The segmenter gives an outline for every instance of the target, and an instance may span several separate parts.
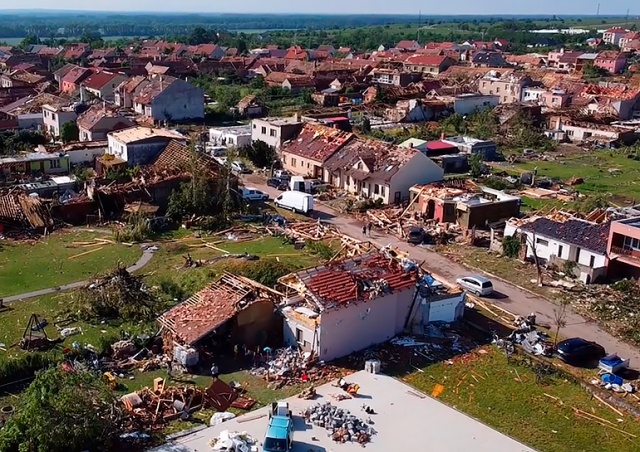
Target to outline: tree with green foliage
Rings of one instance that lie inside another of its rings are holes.
[[[472,154],[469,158],[469,162],[470,174],[473,178],[477,178],[481,176],[483,172],[484,168],[483,160],[481,154]]]
[[[456,113],[444,119],[441,123],[441,128],[443,132],[448,135],[457,135],[463,133],[466,127],[465,124],[465,118],[461,115]]]
[[[587,79],[591,79],[603,77],[610,75],[608,71],[600,67],[595,65],[591,62],[589,62],[584,65],[583,70],[583,76]]]
[[[257,140],[249,146],[244,147],[239,150],[239,154],[241,157],[249,159],[257,168],[269,168],[277,159],[277,155],[274,149],[261,140]]]
[[[112,391],[91,373],[80,371],[67,371],[55,368],[38,373],[35,379],[22,396],[16,412],[7,422],[4,429],[0,430],[0,450],[10,452],[80,452],[85,450],[98,451],[112,450],[116,427],[112,419],[113,407],[116,400]]]
[[[70,121],[63,124],[60,129],[60,139],[64,142],[62,143],[67,143],[79,140],[79,129],[75,121]]]
[[[29,34],[25,36],[25,38],[20,42],[19,47],[24,50],[25,50],[29,49],[32,45],[36,45],[40,44],[40,40],[37,35],[33,34]]]
[[[519,239],[515,236],[505,236],[502,241],[503,253],[506,256],[510,258],[518,258],[520,251],[521,247],[521,243]]]

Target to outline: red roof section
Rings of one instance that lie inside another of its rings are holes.
[[[457,149],[456,146],[450,144],[442,141],[443,140],[434,140],[436,141],[431,141],[427,143],[427,149],[430,150],[440,150],[453,149]]]
[[[95,73],[87,78],[82,84],[85,87],[91,89],[99,90],[111,82],[118,77],[118,74],[103,71]]]
[[[310,124],[306,123],[303,127],[299,135],[285,146],[282,151],[320,162],[324,162],[329,158],[350,140],[355,136],[351,133],[342,131],[338,129],[328,127],[321,125]]]
[[[428,66],[439,67],[445,61],[447,57],[443,56],[433,55],[413,55],[408,58],[405,61],[406,64],[418,65],[423,66]]]
[[[605,33],[626,33],[627,31],[628,30],[618,27],[613,27],[605,31]]]

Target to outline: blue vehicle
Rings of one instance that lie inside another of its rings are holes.
[[[274,402],[269,416],[269,423],[263,444],[263,452],[291,452],[293,444],[293,423],[292,414],[287,402]]]

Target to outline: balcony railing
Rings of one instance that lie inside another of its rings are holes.
[[[639,264],[640,262],[640,251],[631,249],[614,246],[612,246],[611,249],[611,253],[626,257],[638,261]]]

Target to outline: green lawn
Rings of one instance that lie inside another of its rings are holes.
[[[555,452],[570,451],[621,451],[640,450],[639,439],[628,439],[625,435],[614,430],[575,416],[572,407],[583,410],[610,421],[619,429],[640,436],[640,424],[628,415],[622,418],[597,402],[578,384],[560,374],[545,377],[544,381],[536,383],[536,372],[530,367],[507,362],[505,355],[492,347],[485,347],[488,353],[484,355],[476,354],[469,359],[449,365],[444,362],[425,367],[422,372],[414,372],[404,378],[406,382],[429,394],[433,391],[435,384],[442,384],[445,388],[439,399],[445,403],[470,415],[506,434],[541,451]],[[562,403],[544,395],[545,393],[560,399]]]
[[[627,152],[621,151],[598,150],[575,156],[568,157],[554,161],[534,161],[516,164],[516,168],[525,171],[531,171],[537,167],[539,175],[566,181],[573,177],[583,178],[584,183],[573,187],[583,194],[598,194],[609,195],[631,201],[640,199],[640,161],[627,158]]]
[[[78,244],[92,242],[96,238],[112,239],[106,234],[75,229],[55,233],[46,238],[36,242],[14,242],[7,240],[0,243],[0,297],[4,297],[84,280],[94,275],[115,267],[118,262],[128,265],[135,263],[142,253],[140,247],[109,243],[93,246]],[[72,259],[68,258],[90,251],[90,253]]]

